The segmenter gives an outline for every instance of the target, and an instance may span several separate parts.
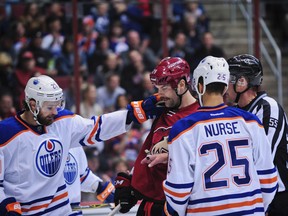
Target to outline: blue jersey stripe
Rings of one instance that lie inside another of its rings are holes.
[[[213,197],[206,198],[193,200],[189,201],[189,205],[195,205],[200,203],[204,203],[220,201],[224,200],[235,199],[243,198],[247,197],[251,197],[257,194],[261,194],[261,190],[260,189],[256,189],[256,190],[249,192],[248,192],[237,194],[226,195]]]
[[[195,183],[180,184],[175,184],[167,181],[164,183],[168,186],[179,189],[186,188],[192,188],[194,184]]]
[[[230,213],[218,215],[216,216],[238,216],[247,215],[251,215],[257,212],[264,212],[264,208],[260,207],[256,207],[256,208],[250,210],[246,210]]]

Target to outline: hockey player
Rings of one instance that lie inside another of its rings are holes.
[[[167,57],[162,60],[151,73],[150,79],[157,89],[161,100],[165,105],[166,107],[161,116],[155,119],[153,123],[149,134],[144,142],[134,165],[133,174],[129,175],[126,173],[119,173],[116,178],[115,185],[115,204],[120,203],[121,207],[120,212],[125,213],[129,211],[135,204],[138,200],[142,200],[137,213],[138,216],[147,215],[162,215],[164,209],[165,197],[162,187],[162,181],[166,178],[167,164],[159,164],[151,168],[140,163],[147,155],[162,154],[167,155],[167,138],[172,125],[178,120],[196,111],[199,106],[197,101],[192,95],[190,91],[191,84],[190,75],[190,69],[188,63],[183,59],[176,57]]]
[[[260,119],[265,129],[266,134],[270,142],[270,146],[274,160],[274,163],[277,168],[278,174],[278,181],[279,187],[274,199],[269,208],[268,213],[269,216],[288,216],[288,207],[287,203],[288,197],[288,169],[287,165],[288,161],[288,143],[287,138],[288,130],[287,117],[281,105],[272,98],[268,96],[266,92],[261,90],[261,85],[263,77],[263,72],[261,62],[254,56],[246,54],[235,56],[227,60],[231,75],[231,79],[228,90],[226,94],[226,102],[230,104],[234,104],[238,107],[254,114]]]
[[[64,172],[64,176],[65,180],[68,190],[70,205],[75,208],[78,208],[81,201],[81,191],[84,192],[94,193],[96,198],[101,202],[105,202],[112,203],[114,200],[114,193],[110,193],[114,191],[114,185],[110,182],[101,183],[104,182],[99,177],[92,173],[88,166],[86,155],[82,146],[70,149],[65,165]]]
[[[93,145],[97,146],[101,142],[126,132],[134,117],[134,108],[132,105],[129,110],[124,110],[111,113],[89,119],[85,119],[69,111],[64,109],[63,91],[53,79],[44,75],[37,77],[32,77],[28,82],[25,89],[25,110],[12,117],[0,122],[0,215],[7,215],[11,216],[20,215],[77,215],[73,214],[69,202],[68,195],[63,173],[69,149],[80,145],[85,146]],[[144,101],[140,106],[143,119],[148,118],[156,110],[154,104],[154,96]],[[106,195],[109,188],[101,188]],[[150,112],[145,113],[148,109],[149,107]]]
[[[165,209],[168,215],[238,215],[264,215],[277,189],[277,173],[272,160],[269,143],[262,125],[256,116],[240,109],[224,105],[223,95],[227,89],[229,81],[229,72],[228,65],[225,59],[208,56],[201,61],[193,73],[193,85],[198,95],[201,106],[196,113],[180,120],[172,126],[168,140],[168,147],[169,153],[167,178],[163,185],[167,201]]]

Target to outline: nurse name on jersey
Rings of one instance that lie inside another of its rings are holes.
[[[230,122],[224,122],[226,123],[220,122],[212,122],[208,124],[205,124],[204,127],[206,135],[206,137],[211,137],[215,136],[224,135],[239,134],[240,132],[239,128],[238,127],[238,122],[236,121],[232,121]]]

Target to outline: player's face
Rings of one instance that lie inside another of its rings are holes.
[[[54,122],[54,118],[58,113],[60,105],[61,107],[61,102],[59,101],[52,102],[48,102],[44,101],[40,111],[37,117],[38,122],[43,125],[47,126],[52,124]]]
[[[158,89],[159,97],[160,95],[160,100],[164,102],[166,107],[171,108],[177,106],[179,103],[179,99],[175,92],[175,90],[169,85],[156,85],[154,86]]]

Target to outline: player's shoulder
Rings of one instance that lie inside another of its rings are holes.
[[[76,116],[74,115],[76,114],[71,111],[65,109],[59,112],[58,113],[55,117],[55,121],[65,118],[70,118]]]
[[[195,113],[193,113],[179,120],[173,125],[169,135],[169,139],[168,142],[169,142],[179,135],[183,133],[194,126],[198,121],[199,117],[198,115],[197,117],[197,112]]]
[[[259,124],[262,125],[262,124],[259,118],[254,114],[242,109],[235,107],[229,107],[227,108],[228,110],[230,115],[227,115],[232,117],[233,116],[237,117],[238,116],[244,119],[246,123],[247,122],[255,121]]]
[[[16,117],[10,117],[0,122],[0,146],[4,145],[5,144],[23,132],[29,129],[26,127],[17,120]]]

